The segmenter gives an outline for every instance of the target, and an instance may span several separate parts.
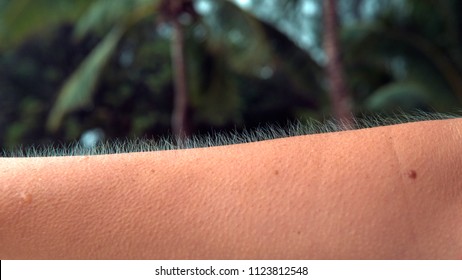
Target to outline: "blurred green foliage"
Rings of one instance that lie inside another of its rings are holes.
[[[156,136],[169,133],[174,94],[170,53],[170,26],[164,21],[157,0],[73,0],[65,1],[37,0],[0,0],[0,148],[8,149],[20,145],[75,141],[88,129],[102,128],[107,138]],[[197,0],[194,7],[198,10],[198,18],[182,17],[186,30],[186,44],[188,78],[190,94],[189,115],[195,133],[205,133],[210,130],[250,128],[264,123],[306,118],[321,119],[331,113],[325,85],[320,2],[313,0],[252,0],[245,9],[230,1],[215,1]],[[390,113],[398,109],[449,112],[461,107],[462,97],[462,2],[455,0],[434,1],[430,0],[346,0],[340,6],[343,57],[350,90],[353,94],[355,114]]]

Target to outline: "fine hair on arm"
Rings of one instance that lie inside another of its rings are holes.
[[[353,127],[348,127],[334,119],[329,119],[324,122],[313,120],[289,122],[282,126],[279,124],[265,125],[251,130],[245,129],[241,131],[227,132],[209,132],[208,134],[199,136],[195,135],[181,141],[177,141],[172,137],[163,137],[157,140],[149,139],[119,139],[101,142],[95,146],[90,148],[82,146],[80,142],[76,142],[69,144],[22,147],[22,146],[12,150],[0,150],[0,157],[40,157],[63,156],[96,155],[142,152],[165,150],[186,149],[219,146],[253,142],[304,135],[316,134],[368,128],[412,122],[459,118],[462,116],[457,113],[441,113],[418,111],[410,113],[401,112],[392,114],[391,116],[377,115],[370,115],[359,118],[355,118]]]

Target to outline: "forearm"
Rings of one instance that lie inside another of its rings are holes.
[[[48,158],[0,159],[0,258],[276,258],[460,258],[462,254],[462,188],[458,174],[462,166],[460,155],[462,120],[422,122],[360,130],[288,138],[247,144],[198,149],[100,156]]]

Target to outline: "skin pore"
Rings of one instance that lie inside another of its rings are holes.
[[[144,152],[99,155],[53,156],[54,150],[29,151],[29,155],[46,155],[50,157],[18,157],[0,158],[0,259],[460,259],[462,255],[462,183],[460,172],[462,165],[462,119],[438,115],[421,115],[403,120],[416,122],[345,131],[286,137],[307,132],[269,130],[241,137],[217,137],[218,141],[206,139],[185,144],[184,149],[146,152],[155,148],[142,142]],[[123,148],[107,147],[81,153],[126,152],[130,145]],[[316,133],[336,130],[333,124],[309,130]],[[360,127],[395,123],[381,120],[372,124],[370,119]],[[242,144],[207,147],[212,145],[230,144],[231,140]],[[71,149],[61,154],[79,154]],[[207,148],[188,148],[201,145]],[[277,139],[255,142],[267,138]]]

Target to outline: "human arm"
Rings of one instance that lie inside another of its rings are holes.
[[[460,179],[462,140],[462,119],[410,123],[366,129],[287,138],[244,144],[195,149],[113,155],[37,158],[0,158],[0,258],[67,259],[186,259],[341,259],[462,258],[462,184]]]

